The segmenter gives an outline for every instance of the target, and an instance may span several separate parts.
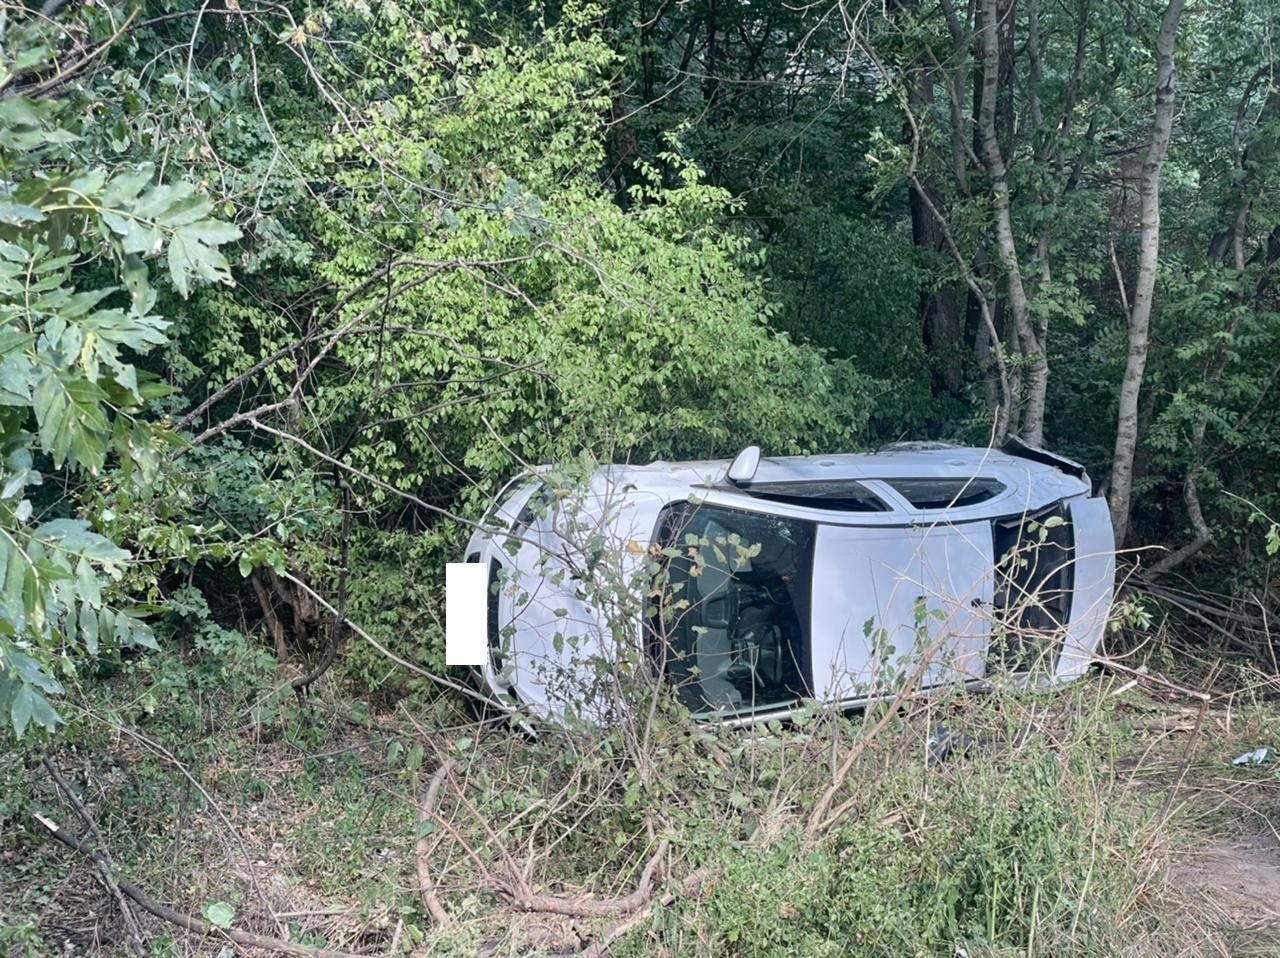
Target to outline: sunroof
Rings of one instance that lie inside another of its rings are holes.
[[[878,512],[889,511],[890,506],[859,482],[851,480],[840,479],[754,483],[737,487],[741,492],[760,499],[817,509],[846,512]]]
[[[1005,486],[997,480],[983,477],[966,478],[917,478],[884,480],[917,509],[939,509],[969,506],[989,500],[1005,490]]]

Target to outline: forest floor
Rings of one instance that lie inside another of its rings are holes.
[[[1179,863],[1172,870],[1172,881],[1183,888],[1192,899],[1202,903],[1205,920],[1225,946],[1222,953],[1231,955],[1280,954],[1280,843],[1271,831],[1252,835],[1192,834],[1191,839],[1201,838],[1203,845],[1182,850]]]
[[[1177,705],[1146,696],[1134,697],[1127,704],[1141,719],[1129,753],[1116,756],[1115,767],[1134,787],[1163,793],[1162,810],[1169,813],[1167,884],[1194,920],[1187,925],[1199,932],[1188,935],[1187,954],[1220,954],[1225,956],[1280,955],[1280,780],[1275,747],[1280,729],[1280,705],[1270,703],[1239,710],[1232,701],[1205,710],[1202,718],[1193,706]],[[1258,748],[1271,749],[1266,762],[1258,765],[1235,765],[1235,759]]]
[[[203,738],[169,727],[161,714],[139,728],[122,723],[116,713],[86,713],[78,737],[50,754],[95,817],[117,866],[156,899],[205,917],[227,908],[237,928],[367,955],[424,954],[437,943],[419,895],[414,848],[422,834],[418,798],[435,758],[404,709],[365,713],[347,703],[310,709],[304,721],[286,707],[270,713],[260,699],[217,717],[206,711]],[[1219,698],[1201,708],[1158,687],[1122,689],[1115,676],[1087,679],[1111,706],[1118,733],[1096,763],[1123,792],[1133,792],[1162,820],[1159,851],[1142,861],[1151,872],[1143,906],[1177,912],[1179,955],[1280,955],[1280,761],[1237,767],[1231,759],[1255,747],[1280,747],[1280,707],[1261,698]],[[90,864],[41,834],[34,811],[82,834],[85,826],[50,783],[38,761],[31,755],[6,767],[0,818],[0,956],[123,956],[129,953],[119,909]],[[491,894],[446,883],[437,890],[458,923],[482,929],[481,940],[501,939],[501,954],[560,950],[579,931],[576,921],[508,911],[495,921]],[[271,951],[233,947],[215,933],[201,937],[142,914],[141,925],[152,956],[271,955]],[[454,747],[517,751],[521,747],[505,727],[460,725],[443,730]]]
[[[1169,881],[1198,913],[1202,925],[1209,933],[1206,938],[1222,955],[1280,955],[1280,816],[1280,783],[1275,774],[1255,775],[1253,780],[1204,764],[1186,777],[1178,790],[1181,823],[1174,834],[1177,843],[1172,849]]]

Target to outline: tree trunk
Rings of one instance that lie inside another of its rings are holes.
[[[1128,353],[1119,396],[1116,437],[1110,483],[1110,508],[1117,547],[1122,546],[1127,535],[1131,506],[1133,467],[1138,439],[1138,409],[1149,344],[1151,311],[1158,263],[1160,221],[1159,192],[1161,169],[1170,143],[1174,108],[1175,69],[1173,47],[1185,0],[1171,0],[1163,16],[1157,42],[1157,75],[1155,112],[1146,160],[1143,164],[1139,186],[1140,212],[1140,255],[1128,325]]]
[[[1036,447],[1043,444],[1044,412],[1049,370],[1043,344],[1037,334],[1032,322],[1012,225],[1008,170],[997,135],[997,105],[1000,97],[1001,45],[1011,43],[1002,36],[1000,18],[1012,16],[1012,6],[996,0],[983,0],[981,8],[982,87],[979,114],[979,129],[984,161],[990,181],[998,251],[1005,277],[1008,307],[1019,352],[1023,360],[1025,391],[1022,403],[1020,437]]]
[[[919,301],[920,330],[923,343],[932,363],[932,391],[935,396],[945,395],[960,396],[963,391],[964,318],[961,312],[962,294],[955,284],[947,284],[937,289],[922,289]],[[946,254],[945,242],[939,222],[929,209],[943,209],[942,194],[923,178],[909,193],[913,245],[931,255]],[[935,108],[932,80],[927,71],[921,67],[910,89],[910,104],[917,114],[929,116]]]
[[[714,104],[719,86],[719,45],[717,0],[709,0],[706,16],[707,39],[703,66],[705,74],[702,80],[702,91],[705,103],[709,108]]]
[[[251,572],[250,580],[264,617],[264,621],[272,638],[278,665],[285,665],[288,661],[288,652],[283,624],[275,611],[270,592],[264,583],[261,569],[255,569]]]

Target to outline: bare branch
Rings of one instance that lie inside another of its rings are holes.
[[[142,956],[147,953],[147,947],[139,924],[114,875],[115,866],[105,848],[105,842],[95,820],[79,797],[66,781],[53,761],[47,756],[42,759],[42,763],[57,787],[65,796],[103,849],[100,855],[93,858],[104,883],[117,902],[129,936],[130,946],[137,955]]]
[[[445,928],[452,927],[453,922],[436,895],[430,869],[430,856],[438,844],[440,832],[425,834],[418,840],[416,847],[416,867],[420,893],[424,906],[437,925]],[[420,806],[420,823],[432,822],[436,814],[435,807],[440,787],[446,776],[450,775],[455,763],[446,759],[437,769],[431,778]]]
[[[642,871],[635,889],[629,894],[613,898],[581,900],[577,901],[555,896],[521,894],[508,890],[507,894],[518,908],[527,912],[537,912],[584,918],[610,917],[630,912],[642,907],[651,900],[653,892],[653,879],[669,848],[669,840],[662,839]]]

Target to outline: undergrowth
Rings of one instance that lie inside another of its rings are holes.
[[[1087,679],[1057,692],[1004,691],[912,701],[870,737],[881,714],[813,717],[793,725],[737,730],[660,723],[650,730],[642,763],[619,735],[585,730],[522,736],[501,721],[476,722],[457,699],[443,697],[373,714],[342,696],[342,679],[329,679],[301,704],[254,645],[221,632],[188,638],[183,651],[118,662],[113,678],[80,695],[70,730],[49,756],[87,802],[121,871],[159,899],[197,915],[216,903],[230,907],[237,927],[367,954],[472,954],[483,945],[498,954],[550,954],[578,948],[583,938],[611,934],[612,955],[1076,956],[1193,954],[1190,919],[1165,880],[1171,832],[1161,815],[1165,789],[1147,787],[1127,763],[1151,749],[1127,705],[1140,691],[1113,697],[1114,678]],[[5,755],[0,844],[0,955],[126,954],[112,901],[88,865],[48,839],[34,816],[37,811],[82,834],[85,826],[52,786],[35,750]],[[628,894],[658,847],[663,848],[651,899],[627,924],[526,912],[517,901],[525,892],[576,902]],[[146,927],[157,955],[217,955],[222,946],[150,920]],[[840,758],[859,742],[866,746],[832,801],[842,814],[816,829],[810,815]],[[414,844],[430,839],[429,867],[449,928],[432,920],[418,892]],[[424,788],[444,761],[452,762],[433,816],[420,812]],[[953,748],[940,760],[928,745],[945,726]],[[199,668],[212,642],[224,667]]]

